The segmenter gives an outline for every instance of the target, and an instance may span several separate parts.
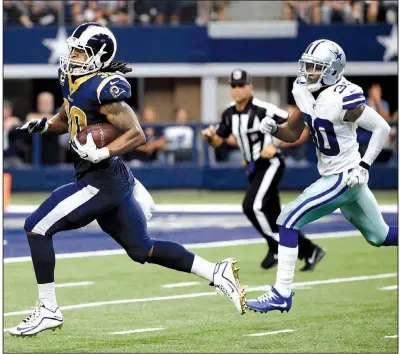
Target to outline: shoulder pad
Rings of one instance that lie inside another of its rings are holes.
[[[100,73],[101,80],[100,80],[96,91],[97,99],[100,104],[116,101],[120,101],[129,98],[131,95],[131,87],[127,80],[123,77],[121,75],[115,74],[104,75],[103,73]]]
[[[345,109],[353,109],[358,107],[366,103],[366,101],[362,88],[357,85],[351,83],[350,82],[348,86],[342,93],[342,108]]]

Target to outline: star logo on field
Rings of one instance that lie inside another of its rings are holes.
[[[69,52],[67,43],[66,42],[68,36],[65,27],[60,27],[57,33],[56,38],[47,38],[42,41],[42,44],[48,48],[51,52],[48,62],[48,63],[53,64],[57,63],[59,60],[60,56],[67,56]]]
[[[394,57],[398,56],[398,52],[397,33],[397,26],[393,24],[391,31],[391,33],[387,36],[377,36],[377,40],[381,45],[385,47],[385,53],[384,51],[383,61],[388,61],[392,59]]]

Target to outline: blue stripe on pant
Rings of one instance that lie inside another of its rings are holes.
[[[327,195],[333,191],[339,186],[342,181],[343,177],[343,173],[340,173],[339,176],[338,180],[336,182],[332,187],[325,191],[317,195],[307,199],[293,210],[286,219],[282,226],[286,227],[290,227],[287,225],[294,215],[306,205],[310,203],[315,200],[319,199]],[[292,221],[291,225],[295,225],[306,213],[330,201],[338,196],[338,194],[337,194],[331,198],[327,201],[324,201],[320,203],[309,209],[307,209],[301,213],[299,217],[293,222]],[[346,190],[344,189],[343,188],[339,195],[343,193]]]

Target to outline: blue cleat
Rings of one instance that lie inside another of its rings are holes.
[[[272,286],[271,289],[261,296],[256,299],[248,300],[246,303],[247,307],[251,310],[264,313],[275,310],[284,311],[288,312],[291,308],[292,304],[292,298],[294,295],[293,291],[290,296],[286,298],[280,295],[278,291]]]

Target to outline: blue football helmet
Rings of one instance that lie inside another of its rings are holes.
[[[69,48],[69,56],[60,56],[60,67],[63,73],[78,76],[84,75],[98,71],[108,66],[114,58],[117,48],[117,42],[112,32],[106,27],[100,24],[90,22],[81,25],[75,29],[71,36],[66,40]],[[87,56],[87,60],[84,62],[78,60],[72,59],[71,55],[75,48],[85,52]]]

